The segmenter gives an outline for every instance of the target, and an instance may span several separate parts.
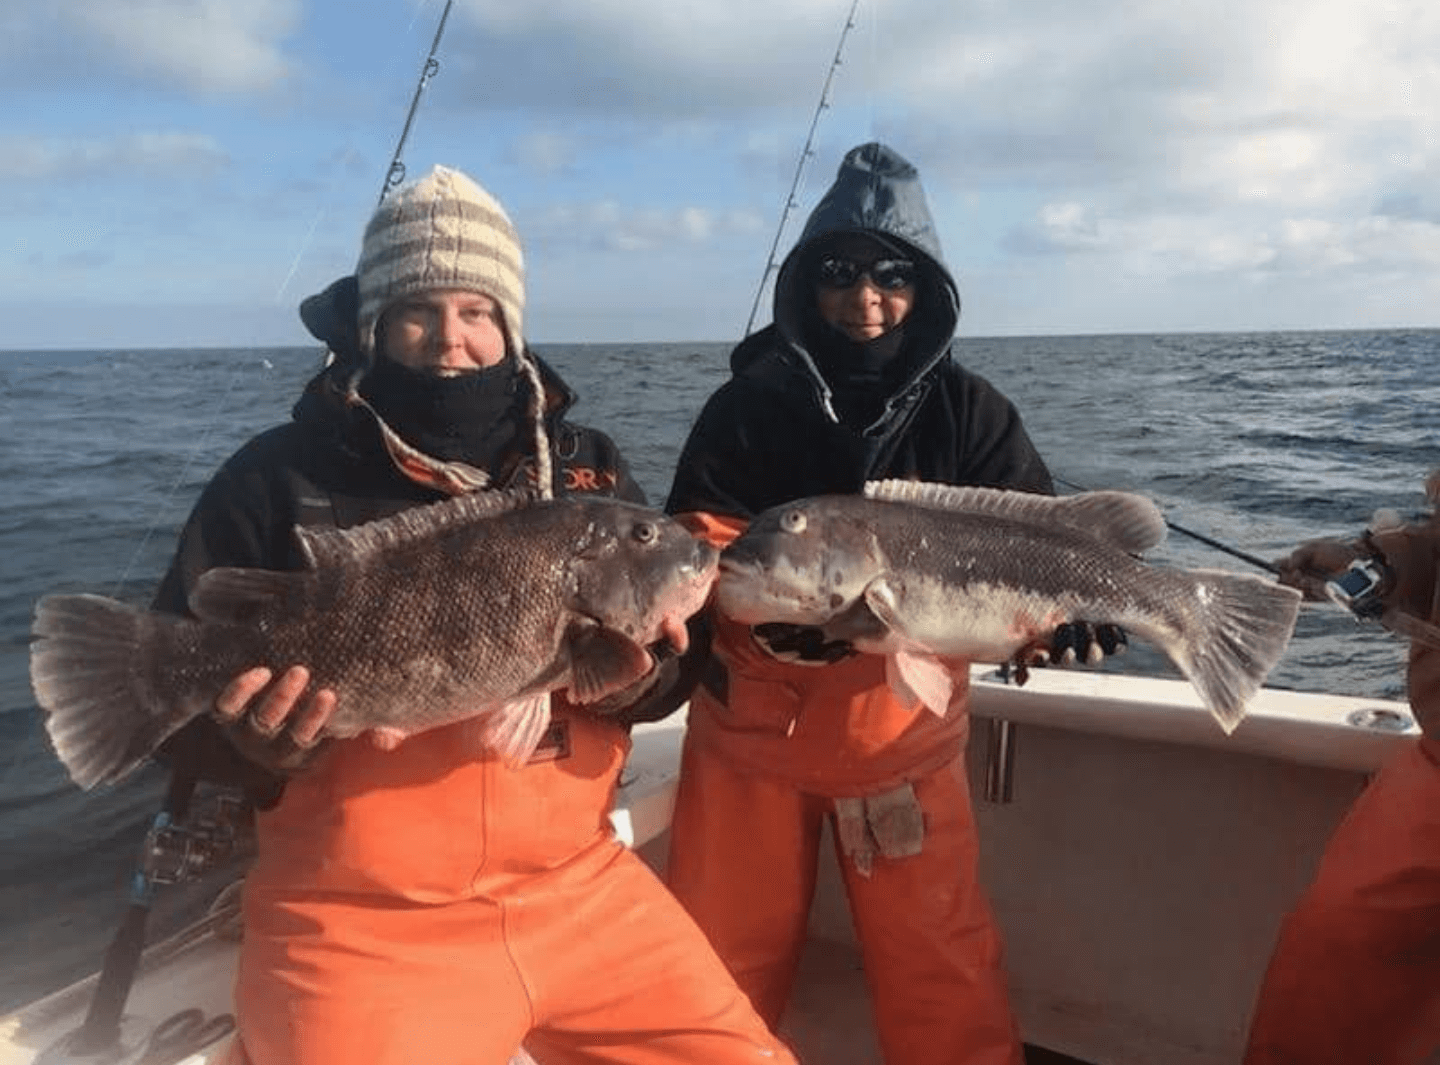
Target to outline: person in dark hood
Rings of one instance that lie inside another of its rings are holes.
[[[264,668],[242,672],[217,699],[215,714],[176,738],[165,754],[174,766],[243,782],[257,800],[257,856],[244,885],[245,928],[235,992],[237,1039],[226,1060],[233,1065],[404,1065],[417,1060],[503,1065],[523,1042],[544,1062],[794,1062],[760,1019],[694,924],[643,862],[617,839],[609,821],[636,705],[607,720],[555,700],[550,727],[529,762],[516,768],[482,747],[472,721],[413,734],[326,740],[322,728],[337,703],[333,691],[308,691],[309,674],[302,663],[274,677]],[[610,438],[566,419],[575,396],[523,341],[523,263],[518,235],[500,204],[462,172],[440,167],[383,199],[366,229],[356,274],[304,303],[301,317],[331,348],[332,362],[309,383],[290,423],[261,433],[229,459],[202,492],[158,596],[157,607],[182,613],[201,573],[215,565],[292,570],[302,565],[292,532],[296,525],[348,527],[468,491],[528,484],[553,493],[598,492],[644,503],[643,494]],[[649,699],[645,681],[626,694]]]
[[[813,890],[822,825],[829,819],[843,852],[842,865],[885,1060],[916,1065],[1020,1065],[1022,1050],[1009,1002],[1000,936],[976,875],[976,836],[964,765],[968,671],[957,676],[957,702],[945,718],[902,705],[887,685],[883,658],[822,640],[817,631],[775,624],[750,628],[713,614],[713,654],[701,688],[692,696],[667,877],[768,1023],[779,1024],[795,976]],[[983,378],[964,369],[951,354],[960,305],[915,168],[888,146],[871,142],[852,149],[776,275],[773,324],[744,339],[731,354],[732,377],[708,399],[683,448],[666,507],[703,536],[724,545],[766,508],[815,494],[859,493],[868,479],[899,478],[1052,493],[1052,479],[1012,404]],[[1066,632],[1087,659],[1101,652],[1093,625]],[[1117,632],[1100,628],[1110,651]]]

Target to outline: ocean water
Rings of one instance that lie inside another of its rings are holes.
[[[303,383],[320,366],[317,348],[174,351],[0,352],[0,468],[6,488],[0,530],[0,1014],[97,968],[126,902],[126,887],[139,844],[163,793],[163,774],[147,770],[116,788],[85,794],[71,785],[47,742],[29,689],[26,646],[34,601],[50,591],[90,591],[146,603],[168,560],[178,527],[215,466],[254,432],[285,419]],[[965,339],[959,356],[1013,399],[1050,468],[1068,489],[1115,488],[1143,492],[1158,501],[1174,528],[1202,534],[1260,558],[1278,557],[1304,538],[1357,533],[1379,506],[1414,515],[1423,507],[1422,481],[1440,458],[1440,331],[1409,331]],[[728,344],[554,345],[540,348],[583,397],[573,416],[615,436],[654,503],[663,502],[683,438],[707,395],[728,376]],[[1403,644],[1332,606],[1305,608],[1293,642],[1269,683],[1296,689],[1403,698]],[[1174,530],[1151,562],[1256,572],[1249,564]],[[161,889],[150,925],[157,935],[202,912],[214,883]],[[1160,654],[1138,645],[1111,668],[1174,673]]]

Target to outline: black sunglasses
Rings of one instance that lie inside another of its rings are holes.
[[[901,259],[880,259],[867,264],[835,256],[825,256],[819,263],[817,281],[820,286],[831,289],[845,289],[857,284],[862,277],[868,277],[875,287],[883,291],[895,291],[914,285],[916,273],[915,263]]]

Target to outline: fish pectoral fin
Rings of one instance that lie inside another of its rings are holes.
[[[481,733],[483,746],[498,755],[508,768],[518,768],[528,762],[548,729],[551,717],[551,701],[549,691],[505,704],[485,717]]]
[[[567,640],[570,646],[571,680],[568,691],[572,699],[582,705],[596,702],[635,683],[654,667],[654,659],[646,649],[622,633],[594,625],[574,626]]]
[[[871,639],[878,641],[892,634],[904,635],[905,631],[900,605],[901,589],[894,581],[882,576],[872,581],[867,585],[861,598],[851,612],[857,616],[854,625],[859,626],[861,616],[868,618]]]
[[[199,577],[188,599],[189,610],[200,620],[220,624],[250,624],[261,614],[287,610],[287,602],[296,597],[307,578],[299,573],[246,568],[220,567],[205,572]]]
[[[949,710],[955,689],[951,668],[945,661],[934,656],[902,651],[886,658],[887,679],[895,696],[909,708],[921,703],[938,716],[944,717]]]
[[[827,621],[819,628],[826,641],[842,641],[859,645],[882,645],[890,634],[892,628],[870,605],[868,589],[866,595],[859,598],[841,613]]]

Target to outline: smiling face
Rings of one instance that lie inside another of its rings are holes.
[[[390,359],[409,368],[442,376],[454,376],[497,365],[503,361],[508,350],[498,304],[488,296],[468,290],[432,290],[402,299],[385,310],[379,325],[379,339],[382,351]]]
[[[914,308],[916,290],[913,280],[914,266],[882,245],[860,234],[839,236],[827,243],[821,262],[832,269],[822,268],[816,286],[817,305],[821,316],[830,326],[855,341],[863,343],[880,337],[902,322]]]

